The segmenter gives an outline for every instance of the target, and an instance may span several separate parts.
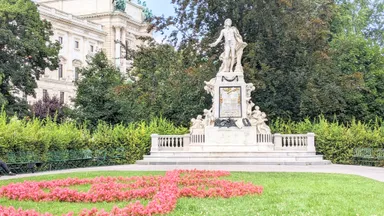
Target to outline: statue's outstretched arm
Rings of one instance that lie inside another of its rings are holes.
[[[222,39],[224,35],[224,34],[223,30],[222,30],[220,35],[218,39],[213,43],[208,46],[212,47],[216,46],[219,42],[220,44],[220,42]]]

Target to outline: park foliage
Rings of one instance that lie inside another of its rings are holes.
[[[5,105],[8,113],[17,113],[20,115],[26,115],[28,107],[26,102],[22,96],[34,96],[37,87],[36,80],[40,78],[44,73],[46,68],[53,70],[57,68],[59,59],[58,55],[60,47],[58,42],[52,42],[49,38],[53,35],[51,23],[45,20],[41,20],[37,9],[37,5],[31,0],[0,0],[0,106]]]
[[[173,26],[175,30],[168,38],[169,44],[158,44],[149,42],[136,50],[128,49],[124,50],[127,60],[134,60],[126,78],[109,62],[103,53],[96,54],[86,67],[80,70],[80,79],[76,81],[77,91],[73,109],[66,118],[62,116],[61,105],[55,101],[36,103],[28,119],[16,120],[26,114],[26,104],[12,93],[33,95],[37,80],[46,68],[53,69],[57,67],[59,45],[48,40],[52,33],[50,23],[40,20],[36,5],[31,0],[0,0],[0,103],[8,114],[17,112],[19,116],[9,119],[3,111],[0,121],[0,157],[11,151],[31,151],[44,157],[47,151],[69,149],[89,149],[126,147],[130,156],[127,162],[132,163],[150,150],[150,133],[169,134],[186,134],[191,119],[202,113],[203,109],[211,107],[212,100],[204,90],[204,82],[215,76],[220,65],[219,55],[223,50],[209,48],[208,44],[218,35],[226,18],[231,18],[248,45],[244,51],[243,61],[246,80],[253,83],[256,88],[251,98],[268,116],[273,132],[295,133],[316,132],[317,151],[333,162],[349,164],[354,147],[383,147],[383,129],[380,117],[384,115],[384,89],[382,84],[384,80],[384,25],[383,21],[384,3],[379,0],[314,0],[285,1],[243,0],[234,1],[228,0],[173,0],[175,17],[155,17],[150,21],[159,32]]]
[[[80,125],[73,121],[67,121],[59,123],[49,118],[42,120],[36,118],[19,120],[15,117],[9,119],[4,111],[0,114],[0,158],[4,159],[9,152],[22,151],[28,151],[34,153],[42,158],[46,158],[48,151],[90,149],[91,151],[124,148],[126,153],[124,158],[117,163],[133,163],[137,160],[142,159],[144,155],[149,153],[151,145],[150,135],[155,133],[164,135],[169,134],[179,135],[188,133],[188,128],[182,127],[178,127],[169,121],[161,118],[156,118],[148,123],[145,122],[131,123],[127,125],[119,124],[113,125],[100,121],[93,130],[90,130],[85,123]],[[363,123],[354,119],[348,126],[337,121],[330,121],[321,116],[313,120],[308,119],[298,122],[280,119],[274,120],[270,124],[273,133],[281,133],[285,134],[315,132],[316,136],[316,148],[317,152],[324,155],[325,159],[330,160],[334,163],[339,163],[348,164],[352,163],[353,149],[359,147],[384,148],[384,126],[382,118],[370,123]]]
[[[90,131],[85,123],[80,125],[73,121],[67,121],[62,123],[58,123],[49,118],[42,120],[38,118],[26,119],[20,120],[15,117],[9,119],[3,109],[0,116],[0,158],[5,159],[7,153],[20,151],[31,152],[38,156],[42,159],[47,158],[48,151],[67,150],[79,150],[88,148],[92,151],[99,150],[116,149],[120,147],[125,148],[127,153],[126,159],[119,163],[133,163],[137,160],[142,159],[143,155],[149,153],[150,147],[150,136],[153,133],[168,134],[184,134],[188,131],[184,128],[175,126],[170,122],[161,118],[154,119],[148,123],[144,122],[132,123],[126,126],[119,124],[113,126],[104,122],[99,122],[92,132]]]

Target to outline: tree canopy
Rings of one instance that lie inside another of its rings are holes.
[[[381,103],[383,95],[380,88],[383,54],[382,42],[384,22],[383,18],[383,2],[374,0],[335,1],[327,0],[304,0],[294,1],[278,0],[274,1],[248,0],[231,1],[227,0],[172,0],[177,14],[173,17],[156,17],[153,21],[153,26],[162,31],[170,26],[175,26],[176,30],[168,37],[168,41],[181,50],[184,57],[191,57],[188,64],[200,67],[204,65],[217,63],[221,49],[212,49],[207,46],[218,36],[226,18],[231,18],[233,22],[248,45],[244,51],[243,62],[246,79],[256,85],[256,90],[252,96],[253,101],[263,109],[272,118],[280,117],[298,120],[307,117],[314,117],[322,114],[330,118],[336,116],[342,120],[349,120],[354,116],[367,121],[377,115],[383,115]],[[205,73],[213,75],[218,71],[219,63],[214,67],[207,67]]]
[[[0,104],[6,106],[6,110],[11,113],[17,111],[21,111],[21,105],[26,103],[21,101],[21,96],[31,95],[35,96],[36,81],[44,72],[46,68],[55,69],[58,64],[58,59],[59,43],[49,41],[52,34],[51,24],[45,20],[41,20],[35,3],[30,0],[0,0]]]
[[[88,121],[91,126],[96,126],[99,120],[114,124],[119,123],[120,121],[121,106],[116,98],[115,88],[123,83],[123,80],[121,76],[120,71],[115,68],[115,66],[110,63],[104,52],[99,52],[88,62],[88,66],[79,70],[80,78],[74,83],[77,88],[76,96],[73,101],[75,109],[73,115],[74,118],[80,121]]]

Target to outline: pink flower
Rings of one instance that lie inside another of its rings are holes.
[[[105,202],[128,201],[136,199],[152,199],[147,206],[143,206],[140,201],[130,203],[125,207],[122,208],[114,207],[110,213],[94,208],[90,210],[84,209],[79,216],[129,215],[144,215],[165,214],[174,210],[179,197],[220,197],[227,198],[255,194],[261,194],[264,189],[260,186],[256,186],[250,183],[237,182],[233,182],[226,180],[220,180],[219,177],[231,175],[225,171],[177,170],[166,172],[165,176],[119,177],[98,177],[91,179],[87,179],[69,178],[61,180],[46,181],[36,182],[26,181],[22,183],[14,183],[0,188],[0,197],[16,200],[49,201],[74,202]],[[47,216],[52,215],[48,213],[41,214],[33,210],[17,210],[13,207],[4,207],[0,206],[0,215]],[[66,187],[86,184],[90,184],[92,188],[87,192],[80,192]],[[71,212],[64,215],[67,216],[74,216]]]

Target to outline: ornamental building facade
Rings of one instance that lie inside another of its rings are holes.
[[[59,54],[59,66],[57,70],[51,71],[47,69],[42,77],[37,81],[36,98],[28,96],[27,101],[31,104],[42,98],[47,93],[50,97],[55,96],[66,104],[71,105],[71,98],[75,97],[76,89],[73,82],[79,78],[78,69],[87,65],[87,59],[92,56],[98,51],[103,50],[111,61],[124,74],[129,63],[122,55],[122,47],[115,41],[120,41],[125,44],[134,49],[143,43],[138,37],[152,37],[152,33],[147,33],[147,25],[145,22],[144,7],[126,0],[124,2],[117,0],[37,0],[38,8],[41,18],[51,22],[54,35],[50,39],[54,41],[59,41],[61,48]],[[121,5],[116,5],[116,1]]]

